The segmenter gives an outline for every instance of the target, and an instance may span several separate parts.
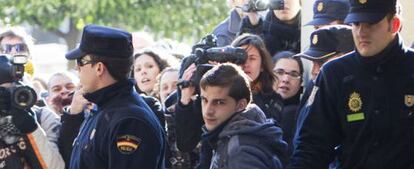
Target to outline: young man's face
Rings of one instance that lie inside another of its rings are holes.
[[[372,24],[370,23],[352,23],[352,31],[355,44],[356,47],[361,56],[369,57],[377,54],[387,47],[388,44],[392,41],[395,36],[395,32],[392,31],[392,25],[390,21],[389,22],[386,16],[382,20],[377,23]]]
[[[228,95],[229,89],[227,86],[226,88],[214,86],[207,86],[205,89],[201,88],[202,112],[205,125],[208,131],[212,131],[225,121],[231,117],[234,113],[242,110],[246,107],[242,103],[244,99],[237,101],[233,98]]]

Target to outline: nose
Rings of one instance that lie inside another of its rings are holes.
[[[368,30],[369,26],[369,24],[367,23],[359,23],[359,25],[357,25],[357,31],[358,35],[362,36],[366,34]]]
[[[212,117],[214,115],[214,111],[215,112],[213,107],[211,106],[213,105],[206,103],[208,104],[204,104],[203,107],[205,113],[207,117]]]
[[[281,81],[286,83],[286,81],[287,83],[290,79],[289,75],[285,73],[285,74],[282,75],[280,79],[281,79]]]

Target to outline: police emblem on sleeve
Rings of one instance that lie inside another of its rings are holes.
[[[354,92],[350,95],[348,103],[349,108],[351,111],[356,113],[357,112],[361,110],[362,106],[363,102],[362,104],[362,98],[361,100],[360,94],[359,94],[355,92]]]
[[[412,107],[414,104],[414,95],[405,95],[404,101],[406,106],[408,107]]]
[[[359,0],[357,1],[361,4],[363,4],[367,3],[367,0]]]
[[[139,138],[132,135],[123,135],[117,137],[116,145],[120,153],[125,154],[131,154],[135,152],[139,147],[141,143],[142,140]]]

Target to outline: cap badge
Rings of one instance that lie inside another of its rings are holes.
[[[318,35],[314,35],[312,39],[312,44],[315,45],[318,43]]]
[[[414,95],[405,95],[405,100],[404,98],[405,104],[407,107],[412,107],[414,104]]]
[[[368,0],[358,0],[360,4],[364,4],[367,3]]]
[[[317,11],[320,12],[323,10],[324,6],[323,2],[319,2],[317,6]]]
[[[356,113],[357,112],[361,110],[362,106],[363,102],[362,104],[362,98],[361,100],[360,94],[359,94],[355,92],[353,92],[350,96],[348,103],[349,108],[351,111]]]

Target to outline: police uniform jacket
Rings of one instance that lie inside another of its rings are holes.
[[[298,129],[295,144],[295,150],[289,168],[312,168],[316,169],[327,168],[329,163],[337,156],[340,168],[349,169],[377,169],[386,168],[401,169],[414,168],[414,63],[414,53],[411,49],[404,47],[401,39],[398,35],[382,52],[375,56],[367,58],[362,57],[357,51],[327,63],[322,69],[318,77],[314,88],[308,101],[308,106],[300,115],[304,117],[298,120]]]
[[[85,169],[89,168],[94,169],[123,169],[128,168],[159,169],[164,168],[164,161],[165,141],[164,134],[161,127],[154,114],[138,94],[133,88],[134,82],[125,80],[116,83],[84,96],[87,100],[97,105],[97,110],[91,111],[86,117],[83,123],[78,136],[75,140],[71,158],[70,169]]]

